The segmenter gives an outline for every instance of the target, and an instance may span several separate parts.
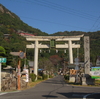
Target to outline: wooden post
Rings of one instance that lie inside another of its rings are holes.
[[[21,86],[20,77],[20,68],[21,60],[19,60],[18,67],[18,81],[17,79],[18,83],[17,81],[18,85],[18,89],[19,91]]]

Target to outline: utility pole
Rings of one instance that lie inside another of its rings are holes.
[[[20,72],[21,60],[22,59],[26,56],[25,55],[23,51],[20,51],[19,56],[20,58],[18,64],[18,81],[17,79],[18,83],[17,81],[18,85],[18,90],[22,89],[21,88],[21,77],[20,79],[21,73]]]

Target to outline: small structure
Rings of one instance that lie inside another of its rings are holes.
[[[30,73],[33,73],[34,69],[34,62],[33,61],[29,61],[29,69]]]
[[[5,77],[12,77],[13,75],[13,71],[15,68],[10,67],[12,66],[8,66],[2,69],[4,70],[1,72],[1,76],[2,78]]]

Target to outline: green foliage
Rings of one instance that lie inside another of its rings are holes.
[[[53,78],[53,76],[51,75],[49,75],[49,78]]]
[[[67,80],[69,80],[69,75],[64,75],[64,79]]]
[[[1,46],[0,47],[0,54],[1,58],[3,56],[5,56],[6,52],[4,48]]]
[[[47,79],[48,77],[48,75],[44,74],[42,76],[43,80]]]
[[[2,57],[6,57],[6,51],[1,45],[0,48],[0,55],[1,59]],[[2,63],[2,68],[6,66],[6,63]]]
[[[38,65],[40,69],[45,69],[43,70],[51,72],[53,68],[54,71],[54,66],[51,61],[47,58],[44,57],[44,58],[39,59],[39,64]]]
[[[31,79],[33,83],[34,82],[36,78],[36,75],[32,73],[30,74],[29,75]]]
[[[43,79],[41,75],[40,77],[38,74],[38,80],[42,80]]]

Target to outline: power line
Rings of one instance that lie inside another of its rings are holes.
[[[96,17],[97,19],[97,16],[91,15],[85,12],[81,12],[81,11],[69,8],[55,3],[48,1],[44,2],[46,1],[32,0],[34,1],[28,0],[23,1],[15,0],[16,1],[21,2],[22,4],[22,2],[30,4],[28,3],[33,4],[35,4],[46,7],[60,11],[65,13],[77,16],[83,18],[90,20],[94,20],[94,22]]]
[[[42,21],[43,22],[56,24],[65,26],[78,28],[82,29],[86,29],[88,28],[84,28],[75,26],[64,24],[59,23],[55,22],[48,21],[39,19],[27,17],[21,16],[20,17],[29,19],[33,20]]]
[[[73,9],[63,6],[59,4],[53,3],[54,2],[43,0],[45,1],[37,0],[32,0],[34,1],[30,0],[21,1],[17,0],[16,0],[14,1],[22,2],[30,4],[35,4],[46,7],[59,11],[69,14],[77,16],[83,18],[94,21],[96,22],[93,24],[92,28],[91,26],[91,30],[94,26],[95,27],[96,24],[99,19],[99,18],[95,21],[95,20],[97,17],[93,15],[88,14],[88,13]],[[40,21],[38,20],[50,23],[62,25],[69,26],[71,25],[69,25],[58,23],[47,21],[46,20],[34,19],[35,20]],[[100,26],[99,25],[99,24],[98,24],[95,29]],[[33,20],[33,18],[28,18],[31,19]],[[73,27],[77,27],[75,26],[70,26]],[[80,28],[82,27],[78,27],[76,28]]]
[[[81,12],[78,10],[72,9],[58,4],[48,1],[46,2],[37,0],[37,1],[42,2],[44,3],[42,4],[46,3],[44,4],[49,4],[55,7],[57,7],[64,10],[68,10],[73,12],[74,13],[85,15],[86,15],[93,18],[93,17],[96,18],[96,16],[92,15],[89,14],[81,11]]]
[[[98,29],[99,26],[100,24],[100,22],[97,24],[98,20],[100,19],[100,16],[96,20],[92,27],[90,28],[90,32],[92,30]],[[93,29],[93,28],[95,28]],[[96,24],[97,24],[97,25]],[[96,26],[95,25],[96,25]]]
[[[47,2],[36,0],[37,1],[25,0],[31,3],[35,3],[35,4],[39,5],[53,9],[63,12],[69,14],[81,17],[82,18],[84,18],[90,20],[94,20],[95,22],[95,18],[96,18],[98,17],[85,13],[81,12],[83,13],[76,11],[78,10],[76,10],[69,8],[65,7],[61,5],[56,4],[51,2]]]

